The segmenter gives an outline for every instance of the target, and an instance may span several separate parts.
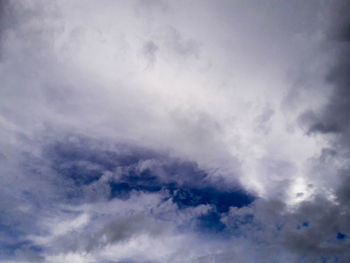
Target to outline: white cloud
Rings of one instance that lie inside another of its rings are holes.
[[[2,177],[0,206],[6,211],[5,219],[18,218],[20,228],[31,241],[48,249],[40,252],[47,262],[91,262],[121,260],[168,262],[229,262],[233,257],[244,263],[261,257],[262,262],[273,261],[268,248],[257,244],[251,239],[231,237],[229,242],[198,237],[196,231],[181,233],[177,228],[210,211],[211,205],[205,204],[181,210],[170,200],[164,202],[164,193],[142,193],[135,189],[128,200],[110,199],[107,181],[120,179],[125,169],[108,169],[89,160],[72,160],[55,170],[48,146],[69,137],[66,144],[74,146],[80,138],[91,138],[78,143],[91,145],[82,151],[118,152],[115,145],[136,145],[181,160],[194,162],[208,174],[209,182],[222,182],[223,187],[243,186],[259,198],[251,207],[233,211],[221,218],[227,226],[232,226],[240,213],[251,211],[258,224],[247,230],[260,238],[266,238],[285,260],[296,260],[290,251],[300,251],[292,227],[309,214],[300,212],[307,207],[316,209],[320,200],[337,215],[341,214],[338,208],[346,203],[342,186],[348,165],[347,128],[337,137],[318,136],[309,131],[328,131],[339,101],[342,109],[348,106],[340,97],[345,77],[330,81],[325,79],[333,64],[346,67],[347,59],[334,60],[334,53],[346,53],[336,44],[333,50],[326,31],[332,13],[326,10],[334,5],[325,1],[269,3],[257,1],[205,1],[201,2],[171,1],[28,1],[18,3],[4,1],[0,9],[3,15],[0,19],[0,79],[0,160]],[[87,187],[80,188],[63,176],[64,169],[73,169],[84,165],[86,171],[104,174],[101,178]],[[161,160],[149,158],[132,166],[140,173],[149,169],[157,170],[162,183],[169,179],[159,167],[163,164]],[[115,237],[105,237],[102,232],[129,223],[130,231],[120,233],[122,242],[114,242]],[[281,233],[272,228],[284,220],[288,226],[281,235],[292,238],[290,242],[270,236]],[[319,244],[309,244],[303,234],[298,241],[312,247],[313,253],[321,251]],[[305,233],[326,240],[332,233],[315,234],[311,226]],[[81,203],[75,203],[67,197],[71,193],[83,196]],[[339,230],[335,225],[332,231],[345,231],[349,227],[339,219]],[[90,253],[80,252],[94,244],[97,249]],[[311,216],[317,226],[324,227],[325,222]],[[260,224],[267,228],[260,234],[254,227]],[[347,119],[340,113],[335,120],[339,123]],[[256,254],[249,252],[251,246],[258,247]],[[167,219],[167,224],[158,219],[160,215]],[[154,235],[156,226],[163,230]],[[89,234],[99,236],[95,241]],[[29,255],[24,248],[21,255]],[[7,227],[17,225],[10,222]],[[6,234],[0,241],[8,239]]]

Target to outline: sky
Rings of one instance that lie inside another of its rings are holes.
[[[62,0],[58,1],[30,0],[16,1],[0,0],[0,263],[188,263],[269,263],[273,262],[312,263],[350,262],[350,3],[344,0],[292,0],[288,1],[234,0],[169,1],[165,0]]]

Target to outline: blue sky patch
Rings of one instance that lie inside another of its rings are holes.
[[[343,240],[348,236],[340,232],[338,232],[337,235],[337,239],[339,240]]]

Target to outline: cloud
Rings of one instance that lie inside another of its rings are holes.
[[[310,132],[316,132],[325,133],[334,132],[338,133],[347,128],[346,112],[348,105],[348,99],[347,87],[349,83],[348,78],[347,70],[349,63],[347,56],[343,56],[349,50],[348,37],[349,18],[346,11],[349,7],[345,1],[339,1],[331,8],[330,15],[331,24],[329,25],[328,40],[334,48],[335,58],[332,65],[329,70],[326,79],[332,88],[332,92],[328,101],[319,114],[320,116],[316,118],[315,113],[308,112],[306,116],[310,119],[311,125]]]
[[[348,252],[350,229],[347,219],[349,215],[349,122],[348,65],[349,31],[348,4],[340,2],[296,1],[292,3],[233,2],[227,1],[194,3],[185,1],[173,3],[165,1],[52,1],[28,1],[18,3],[0,1],[0,79],[0,175],[0,262],[276,262],[341,262],[349,260]]]

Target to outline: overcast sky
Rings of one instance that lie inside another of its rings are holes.
[[[329,263],[350,262],[350,5],[348,1],[314,0],[267,1],[255,0],[213,0],[193,1],[133,0],[129,1],[109,0],[14,1],[0,0],[0,263],[48,262],[53,263],[266,263],[276,262]]]

